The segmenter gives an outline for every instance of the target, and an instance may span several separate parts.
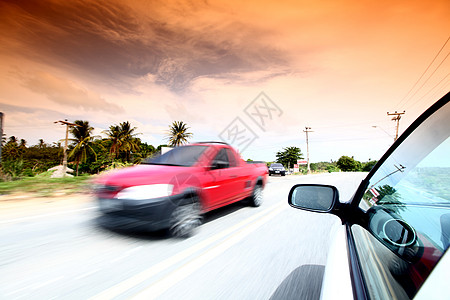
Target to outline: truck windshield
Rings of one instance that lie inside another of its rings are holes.
[[[164,165],[181,166],[190,167],[196,163],[201,155],[205,150],[209,146],[180,146],[182,147],[177,147],[162,155],[158,156],[154,158],[150,158],[143,162],[145,164],[153,164]]]

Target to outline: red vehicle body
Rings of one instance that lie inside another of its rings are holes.
[[[144,226],[148,229],[153,230],[168,228],[176,235],[182,236],[190,234],[199,223],[200,216],[204,213],[247,198],[252,206],[260,206],[262,199],[262,191],[267,181],[267,168],[265,163],[248,163],[242,160],[237,152],[229,144],[210,142],[177,147],[163,155],[137,166],[130,167],[106,174],[97,180],[95,191],[99,203],[100,211],[117,225],[121,227],[140,227]]]

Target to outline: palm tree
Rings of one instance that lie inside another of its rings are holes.
[[[169,146],[176,147],[187,143],[189,138],[190,138],[194,135],[192,133],[188,132],[189,127],[187,127],[187,124],[182,121],[175,121],[169,126],[169,130],[167,134],[167,139],[169,143]]]
[[[110,149],[110,155],[112,160],[121,152],[125,154],[125,159],[127,162],[130,161],[130,156],[131,152],[138,152],[140,143],[138,138],[135,137],[139,133],[135,133],[136,127],[131,127],[131,125],[128,121],[120,123],[119,125],[111,125],[109,130],[105,131],[108,137],[112,142]]]
[[[111,159],[114,159],[119,153],[121,145],[120,136],[120,126],[118,125],[111,125],[108,130],[103,132],[108,136],[108,139],[112,141],[112,143],[109,151]]]
[[[47,146],[43,139],[39,139],[38,148],[41,149],[46,147]]]
[[[68,139],[74,143],[74,147],[68,156],[75,158],[76,162],[76,173],[78,177],[79,162],[85,162],[88,156],[89,151],[94,154],[96,161],[97,156],[90,144],[96,138],[91,135],[94,129],[94,128],[89,125],[89,121],[76,120],[74,123],[79,126],[71,127],[71,133],[74,137],[74,139]]]
[[[7,159],[16,159],[20,157],[21,153],[19,146],[18,139],[14,136],[10,136],[8,142],[3,146],[2,157],[3,157]]]
[[[131,127],[131,124],[127,121],[125,122],[120,123],[120,143],[121,141],[120,150],[121,150],[125,152],[125,158],[128,163],[130,160],[130,153],[133,152],[137,152],[140,150],[139,146],[140,140],[135,136],[139,134],[134,132],[136,129],[136,127]]]
[[[18,145],[20,155],[22,156],[25,153],[26,149],[26,143],[27,143],[25,139],[21,139],[20,142],[19,147]]]

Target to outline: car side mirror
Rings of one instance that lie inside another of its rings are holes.
[[[327,185],[309,184],[300,184],[292,187],[289,194],[288,199],[289,204],[293,207],[296,208],[310,211],[328,213],[326,212],[331,212],[336,205],[339,201],[339,195],[338,191],[336,187]]]
[[[229,162],[225,161],[218,160],[214,162],[213,163],[210,169],[212,170],[228,168],[229,166]]]

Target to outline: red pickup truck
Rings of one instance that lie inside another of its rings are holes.
[[[260,206],[262,201],[262,191],[266,183],[268,170],[265,163],[248,163],[242,160],[236,151],[230,146],[224,143],[214,142],[206,142],[177,147],[162,155],[147,161],[139,165],[114,171],[101,176],[96,182],[94,190],[104,222],[112,222],[114,227],[127,228],[143,228],[154,231],[167,228],[172,235],[183,237],[191,235],[196,227],[201,224],[201,217],[203,213],[213,210],[244,199],[248,200],[251,206]]]

